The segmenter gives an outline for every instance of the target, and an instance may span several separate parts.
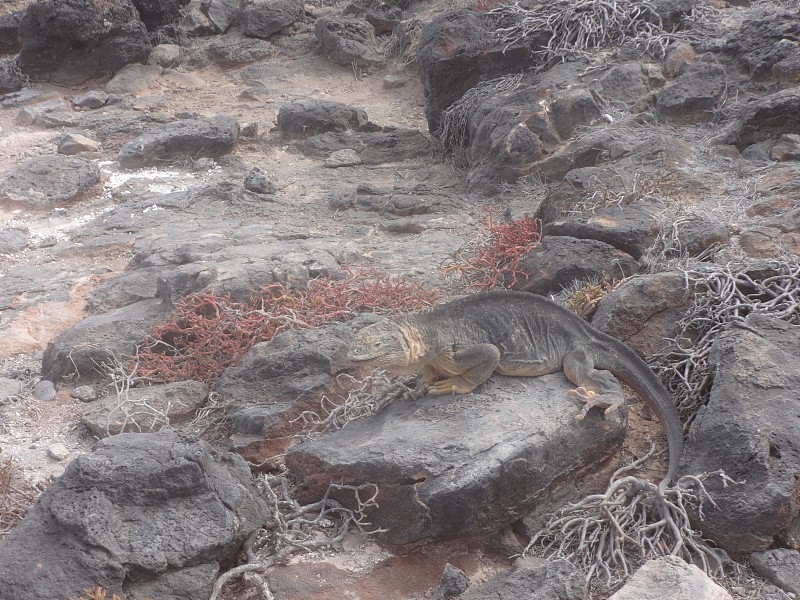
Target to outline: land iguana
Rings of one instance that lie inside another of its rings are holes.
[[[585,405],[575,418],[582,419],[591,407],[599,406],[607,413],[623,405],[624,398],[610,373],[634,389],[654,411],[666,431],[669,448],[669,464],[667,474],[657,487],[662,499],[667,486],[675,480],[683,447],[682,424],[668,391],[638,355],[617,340],[595,329],[574,313],[542,297],[523,292],[494,291],[467,296],[427,310],[381,320],[359,331],[350,346],[348,357],[352,361],[383,369],[395,375],[422,373],[422,380],[414,394],[466,394],[482,384],[494,373],[509,376],[540,376],[562,370],[568,379],[579,387],[569,393]]]

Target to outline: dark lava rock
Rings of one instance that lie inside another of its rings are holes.
[[[656,105],[659,115],[668,122],[678,125],[688,125],[704,121],[709,121],[713,116],[712,112],[725,91],[727,84],[725,71],[722,66],[712,63],[699,62],[685,64],[677,78],[656,93]]]
[[[590,280],[609,280],[638,273],[639,267],[635,260],[628,254],[600,241],[589,239],[579,239],[567,236],[548,236],[542,239],[542,243],[531,251],[519,262],[518,270],[528,275],[527,279],[518,275],[512,287],[516,290],[526,291],[542,295],[557,294],[575,281]]]
[[[150,31],[173,22],[180,16],[182,7],[188,4],[190,0],[131,0],[139,13],[141,20]]]
[[[304,13],[303,4],[298,0],[257,0],[247,4],[242,11],[240,18],[244,35],[265,39],[279,32],[285,27],[303,18]]]
[[[22,162],[0,180],[0,203],[6,202],[31,208],[47,209],[76,200],[91,190],[100,180],[101,176],[99,167],[95,162],[75,157],[68,157],[61,155],[43,155]]]
[[[227,116],[218,115],[210,118],[182,120],[153,128],[124,145],[119,154],[117,159],[121,167],[133,169],[156,165],[162,165],[182,159],[195,159],[203,157],[215,158],[230,153],[235,146],[239,133],[239,126],[235,119]]]
[[[575,419],[578,408],[567,392],[572,385],[560,373],[536,378],[493,377],[482,389],[463,396],[425,397],[415,401],[396,401],[372,416],[350,422],[346,427],[316,440],[290,447],[285,461],[295,481],[300,501],[322,497],[330,483],[373,484],[379,489],[378,506],[368,512],[368,520],[375,526],[387,529],[379,538],[390,546],[414,546],[440,540],[495,532],[519,519],[520,515],[541,505],[559,482],[576,478],[580,472],[593,469],[615,450],[624,435],[624,426],[618,416],[605,419],[600,411],[592,411],[582,422]]]
[[[800,469],[800,414],[796,408],[800,402],[800,372],[797,368],[797,358],[800,354],[800,333],[797,328],[783,321],[762,316],[751,316],[744,326],[733,326],[719,333],[712,347],[709,360],[714,376],[709,403],[701,409],[691,427],[682,470],[686,473],[712,472],[721,469],[737,483],[723,485],[719,478],[709,478],[705,483],[718,508],[705,511],[704,520],[696,520],[696,526],[706,536],[734,556],[770,548],[778,539],[792,537],[800,524],[800,484],[796,476]]]
[[[277,117],[277,125],[279,130],[284,137],[296,139],[302,139],[318,134],[332,131],[363,130],[369,122],[367,114],[364,110],[340,102],[317,100],[303,100],[280,105]]]
[[[441,112],[479,82],[523,71],[535,62],[531,51],[547,43],[549,34],[534,35],[532,41],[527,43],[520,42],[509,46],[500,42],[493,32],[498,25],[488,14],[464,8],[440,15],[424,25],[417,48],[417,62],[426,98],[426,115],[430,132],[436,131],[440,126]]]
[[[19,52],[22,42],[18,32],[25,10],[17,10],[0,15],[0,55],[5,54],[15,54]]]
[[[45,0],[31,5],[26,12],[19,29],[23,44],[18,59],[20,69],[34,80],[48,80],[58,84],[75,85],[96,77],[106,76],[133,62],[143,62],[147,57],[151,46],[146,28],[131,0]]]
[[[344,66],[350,66],[354,63],[361,68],[382,65],[384,61],[382,54],[375,39],[373,26],[368,22],[359,18],[330,16],[317,19],[314,31],[325,56],[334,63]]]
[[[100,586],[111,593],[171,600],[208,597],[222,563],[233,563],[244,540],[270,517],[270,510],[251,482],[249,467],[240,456],[216,450],[204,441],[177,432],[144,434],[120,434],[101,441],[92,452],[78,456],[46,490],[23,521],[0,543],[0,586],[4,598],[23,600],[78,597],[85,589]]]

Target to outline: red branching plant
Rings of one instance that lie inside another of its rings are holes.
[[[481,291],[491,290],[499,285],[503,287],[512,287],[521,276],[527,279],[529,275],[519,269],[519,261],[541,242],[539,221],[527,216],[502,224],[495,224],[491,207],[487,210],[486,229],[479,234],[477,239],[464,245],[441,264],[440,269],[448,276],[456,276],[466,281],[468,285]]]
[[[267,285],[255,294],[250,302],[238,302],[225,295],[205,291],[188,295],[180,300],[168,320],[154,327],[134,358],[136,377],[152,381],[167,382],[190,379],[209,381],[218,378],[227,367],[233,365],[256,343],[269,340],[284,329],[314,327],[337,321],[346,321],[363,312],[392,313],[428,307],[436,300],[436,294],[403,277],[393,278],[386,274],[375,271],[350,272],[345,270],[341,279],[325,278],[311,280],[305,290],[293,291],[283,284]]]

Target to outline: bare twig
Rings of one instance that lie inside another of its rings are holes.
[[[517,5],[502,5],[488,12],[498,19],[499,26],[495,33],[507,49],[535,36],[547,34],[549,38],[544,48],[536,52],[540,57],[538,69],[543,70],[555,64],[608,47],[632,43],[654,58],[663,58],[670,43],[677,39],[691,39],[687,32],[669,32],[664,29],[662,21],[654,6],[648,2],[639,0],[618,0],[611,2],[604,0],[551,0],[527,9]]]
[[[703,505],[707,502],[715,506],[703,483],[708,477],[721,476],[727,482],[732,481],[721,472],[681,478],[676,485],[667,488],[663,497],[659,496],[657,485],[629,474],[655,453],[653,445],[648,453],[631,464],[619,469],[612,475],[608,488],[604,493],[590,495],[576,503],[566,505],[550,518],[547,524],[533,536],[523,554],[533,551],[548,558],[564,557],[584,568],[587,581],[602,579],[607,586],[615,585],[627,577],[646,560],[667,555],[677,555],[691,562],[696,561],[708,573],[722,573],[723,557],[692,529],[689,519],[688,509],[693,508],[702,516]]]
[[[439,127],[435,134],[439,141],[442,152],[450,154],[456,164],[463,166],[467,164],[466,150],[469,141],[468,134],[468,128],[469,120],[473,113],[487,98],[510,92],[518,88],[523,78],[523,74],[515,74],[502,77],[482,82],[469,90],[458,100],[453,103],[442,113]]]
[[[744,323],[750,314],[763,314],[800,326],[800,259],[794,255],[786,255],[775,260],[723,265],[696,262],[684,268],[687,287],[692,286],[696,291],[693,304],[678,324],[677,334],[666,349],[654,355],[650,362],[669,390],[686,419],[686,428],[692,422],[699,408],[707,402],[712,382],[712,375],[708,360],[713,342],[717,335],[731,323]]]
[[[271,475],[261,474],[257,480],[258,487],[269,503],[272,511],[272,519],[248,539],[244,548],[248,562],[224,573],[215,583],[210,600],[216,600],[225,584],[238,575],[253,575],[250,583],[258,588],[262,597],[267,599],[272,596],[266,583],[256,575],[277,564],[285,564],[291,555],[298,552],[307,552],[333,546],[341,541],[350,530],[356,529],[367,537],[385,531],[372,528],[366,520],[366,510],[377,506],[378,487],[373,484],[353,485],[331,484],[321,500],[303,506],[291,497],[289,483],[284,475]],[[352,494],[354,509],[348,508],[330,496],[344,492]]]
[[[378,370],[366,378],[358,380],[347,374],[341,374],[338,379],[340,384],[342,379],[347,380],[344,386],[350,388],[347,398],[339,405],[324,395],[320,402],[320,413],[313,411],[304,411],[290,423],[302,422],[305,427],[295,436],[303,440],[316,439],[322,435],[342,428],[351,421],[377,413],[385,405],[404,396],[412,389],[403,381],[394,381],[383,371]]]

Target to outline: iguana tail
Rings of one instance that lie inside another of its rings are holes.
[[[669,464],[667,473],[659,485],[659,491],[662,497],[667,486],[675,482],[683,450],[683,426],[674,403],[668,391],[649,367],[637,354],[615,339],[601,332],[595,331],[597,344],[603,346],[595,353],[596,359],[595,368],[609,371],[620,380],[632,388],[653,410],[666,431],[669,449]]]

